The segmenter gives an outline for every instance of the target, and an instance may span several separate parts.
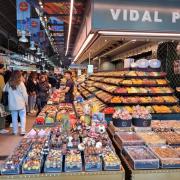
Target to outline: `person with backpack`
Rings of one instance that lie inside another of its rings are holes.
[[[18,135],[18,115],[19,115],[21,123],[21,130],[20,135],[25,135],[26,131],[26,107],[28,103],[28,96],[26,88],[23,81],[23,77],[21,72],[19,71],[14,71],[11,76],[9,80],[6,84],[4,88],[4,91],[7,92],[8,98],[8,108],[10,112],[12,117],[13,133],[14,135]]]

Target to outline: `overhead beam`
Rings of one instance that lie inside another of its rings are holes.
[[[61,14],[51,14],[45,13],[46,16],[51,16],[58,17],[69,16],[69,14],[65,14],[59,13]],[[75,17],[81,16],[82,18],[83,14],[73,14],[74,18]]]

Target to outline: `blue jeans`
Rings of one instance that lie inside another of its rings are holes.
[[[25,133],[26,131],[26,110],[25,108],[21,110],[15,110],[11,111],[12,121],[13,129],[13,133],[16,134],[18,133],[18,114],[19,114],[21,125],[21,133]]]
[[[36,102],[36,95],[31,96],[30,94],[28,97],[28,109],[29,111],[27,112],[32,112],[30,111],[34,110]]]

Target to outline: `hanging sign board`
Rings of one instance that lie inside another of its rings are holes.
[[[176,33],[180,33],[180,0],[164,0],[166,1],[158,0],[133,0],[135,1],[129,0],[94,0],[93,28],[99,30],[123,31],[143,32],[147,32]]]
[[[88,65],[88,69],[87,70],[88,74],[93,74],[93,70],[94,66],[92,65]]]
[[[81,76],[82,72],[81,73],[81,69],[78,69],[77,74],[79,76]]]
[[[18,36],[21,36],[21,31],[24,31],[22,30],[26,31],[26,35],[30,35],[30,16],[31,8],[29,3],[25,0],[16,0],[16,4],[17,20],[17,32]]]

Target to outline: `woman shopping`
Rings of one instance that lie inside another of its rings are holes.
[[[49,95],[49,90],[51,86],[50,85],[48,82],[47,76],[43,74],[39,77],[39,81],[37,85],[37,89],[38,93],[37,95],[37,99],[38,113],[36,114],[40,114],[39,113],[42,109],[47,103]]]
[[[29,77],[27,82],[27,86],[25,87],[27,87],[27,91],[29,96],[28,97],[28,109],[29,111],[27,112],[31,113],[35,113],[36,96],[37,94],[37,74],[35,72],[31,72],[30,76]]]
[[[14,71],[11,76],[9,80],[5,86],[4,89],[8,94],[8,106],[10,113],[11,111],[13,130],[13,134],[16,135],[18,134],[18,113],[20,118],[21,124],[21,135],[25,135],[26,131],[26,106],[28,103],[28,96],[25,85],[24,84],[22,75],[20,71]]]

